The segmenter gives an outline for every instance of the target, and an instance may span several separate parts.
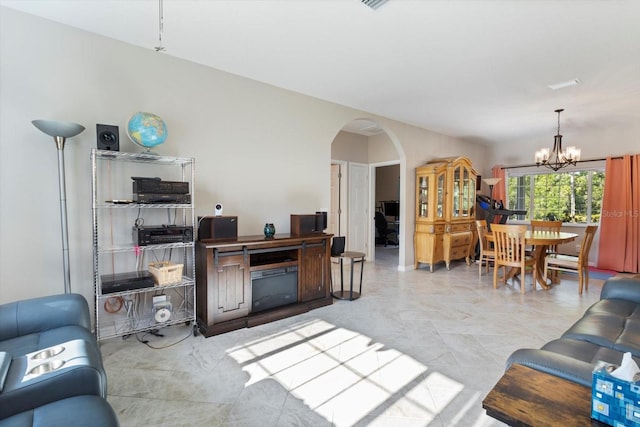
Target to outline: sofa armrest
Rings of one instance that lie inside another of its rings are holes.
[[[592,382],[592,374],[594,367],[592,364],[560,354],[545,350],[537,349],[521,349],[516,351],[507,359],[506,370],[513,364],[518,364],[532,368],[591,388]]]
[[[78,294],[63,294],[29,299],[0,305],[0,340],[4,340],[57,328],[63,326],[77,325],[90,330],[91,325],[90,314],[88,304],[84,297]]]
[[[640,304],[640,280],[638,279],[626,277],[614,277],[614,278],[607,279],[602,288],[600,298],[603,299],[619,299],[631,301]]]

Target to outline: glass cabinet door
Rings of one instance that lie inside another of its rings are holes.
[[[460,192],[461,186],[461,167],[459,166],[454,169],[453,174],[453,184],[452,188],[453,192],[452,197],[452,217],[456,218],[460,217],[461,211],[461,205],[460,200],[461,196]]]
[[[419,193],[418,198],[418,210],[417,215],[421,218],[427,218],[429,215],[429,180],[427,176],[418,176],[418,189]]]
[[[444,207],[445,199],[444,195],[445,191],[445,175],[446,174],[442,173],[437,176],[437,191],[436,214],[436,218],[444,218]]]
[[[471,191],[470,184],[471,181],[469,171],[467,168],[463,168],[462,191],[462,217],[470,217],[470,207],[471,209],[470,200],[470,195]]]

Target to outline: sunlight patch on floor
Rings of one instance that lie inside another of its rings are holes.
[[[285,330],[251,342],[231,348],[228,353],[250,376],[245,386],[249,387],[260,381],[270,379],[275,380],[306,405],[335,425],[353,425],[367,416],[400,416],[432,421],[463,389],[463,385],[437,372],[427,372],[428,368],[411,357],[404,354],[357,332],[338,327],[322,320],[314,320],[292,326]]]

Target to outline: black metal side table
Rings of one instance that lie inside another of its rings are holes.
[[[340,270],[341,286],[340,291],[332,292],[332,296],[338,299],[353,301],[361,296],[364,264],[365,260],[365,253],[348,251],[340,254]],[[348,291],[344,290],[343,259],[350,259],[351,263],[350,270],[350,287]],[[354,275],[354,264],[359,263],[361,264],[359,290],[357,293],[353,289]]]

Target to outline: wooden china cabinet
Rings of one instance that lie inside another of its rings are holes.
[[[477,173],[473,168],[470,159],[463,157],[434,159],[423,166],[416,168],[416,220],[414,238],[415,268],[419,268],[419,264],[429,264],[431,273],[435,263],[444,261],[448,270],[451,261],[464,258],[469,265],[475,239],[475,198]]]

